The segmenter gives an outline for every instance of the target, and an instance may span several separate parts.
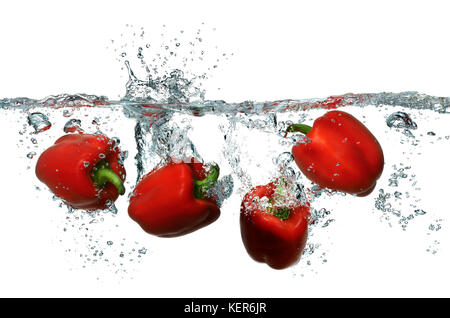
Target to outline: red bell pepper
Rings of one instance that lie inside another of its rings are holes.
[[[214,197],[209,194],[211,188],[217,180],[219,175],[219,168],[216,164],[210,168],[210,173],[206,175],[205,166],[201,163],[192,161],[188,163],[171,160],[165,166],[155,169],[143,177],[134,190],[130,200],[128,211],[130,217],[140,225],[144,231],[150,234],[162,237],[174,237],[187,234],[213,223],[220,215],[220,210]]]
[[[305,204],[298,202],[289,206],[275,206],[274,198],[277,196],[277,186],[273,182],[263,186],[257,186],[245,195],[241,205],[240,218],[240,225],[242,241],[249,255],[257,262],[264,262],[274,269],[283,269],[295,264],[298,262],[305,246],[308,234],[308,221],[310,213],[309,203]],[[259,202],[262,198],[266,198],[268,204],[265,206]]]
[[[302,124],[294,124],[288,127],[287,132],[301,132],[305,134],[309,141],[298,143],[292,147],[292,151],[296,164],[307,178],[321,187],[344,192],[361,196],[365,196],[371,193],[375,187],[377,179],[381,176],[384,164],[384,158],[382,149],[379,143],[372,133],[359,121],[351,115],[342,111],[330,111],[315,120],[313,127]]]
[[[60,198],[68,205],[76,209],[93,210],[108,208],[120,195],[124,194],[125,190],[123,183],[126,176],[126,172],[120,160],[120,151],[114,141],[102,135],[86,134],[81,133],[64,135],[56,141],[54,145],[43,152],[38,160],[35,171],[39,180],[46,184],[55,195]]]

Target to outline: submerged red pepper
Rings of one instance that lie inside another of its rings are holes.
[[[84,134],[67,134],[58,139],[55,144],[43,152],[39,158],[36,167],[36,174],[39,180],[46,184],[55,195],[63,200],[68,205],[74,208],[88,210],[104,209],[108,207],[117,199],[119,194],[124,194],[125,190],[123,185],[126,175],[124,167],[120,162],[120,151],[114,141],[102,135]]]
[[[296,163],[306,177],[321,187],[344,192],[361,196],[365,196],[371,193],[375,187],[377,179],[381,176],[384,164],[384,158],[382,149],[379,143],[372,133],[359,121],[351,115],[342,111],[330,111],[315,120],[312,128],[302,124],[294,124],[288,128],[287,132],[302,132],[308,137],[308,142],[300,142],[293,146],[292,153]]]
[[[207,194],[209,190],[217,180],[219,175],[219,167],[215,165],[211,167],[209,174],[205,177],[205,168],[203,164],[198,162],[184,163],[171,161],[166,165],[147,174],[137,185],[133,192],[128,210],[129,216],[141,226],[143,230],[150,234],[162,237],[174,237],[187,234],[213,223],[220,215],[220,210],[214,198]]]
[[[298,204],[293,207],[279,207],[275,209],[264,209],[253,201],[266,197],[270,201],[275,195],[276,186],[273,182],[267,185],[254,187],[250,192],[246,194],[241,204],[240,221],[241,236],[244,245],[248,253],[255,261],[267,263],[271,267],[275,269],[283,269],[295,264],[298,262],[305,246],[308,234],[308,222],[310,210],[308,205]]]

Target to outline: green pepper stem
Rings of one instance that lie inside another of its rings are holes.
[[[209,174],[202,180],[197,180],[197,178],[194,182],[194,196],[198,199],[204,199],[211,187],[215,184],[218,179],[220,172],[219,166],[218,165],[214,165],[209,169],[211,170]]]
[[[98,164],[94,170],[93,171],[92,179],[95,184],[100,187],[104,186],[109,182],[114,185],[117,189],[119,194],[122,195],[125,193],[125,188],[121,179],[109,166],[103,162],[103,163]]]
[[[308,133],[312,130],[312,127],[304,124],[293,124],[289,126],[286,131],[286,134],[290,132],[300,132],[306,135]]]
[[[290,215],[290,213],[293,211],[289,208],[285,207],[281,208],[275,208],[275,211],[273,211],[272,215],[282,220],[286,220],[289,219]]]
[[[270,214],[284,221],[289,219],[292,209],[284,206],[277,206],[276,203],[282,203],[283,199],[281,198],[286,195],[285,194],[287,190],[285,187],[287,184],[287,182],[283,176],[275,189],[273,196],[270,197],[268,203],[271,205],[268,209],[269,214]]]

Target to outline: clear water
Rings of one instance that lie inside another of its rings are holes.
[[[134,73],[129,62],[125,60],[128,76],[124,97],[117,99],[84,94],[51,96],[40,100],[25,98],[0,98],[0,110],[3,120],[13,122],[16,129],[12,131],[17,141],[18,151],[22,153],[27,177],[41,200],[66,208],[59,200],[51,195],[34,177],[33,170],[37,157],[63,133],[74,133],[82,131],[89,133],[101,132],[120,142],[123,160],[127,168],[128,176],[126,184],[128,195],[143,175],[170,157],[184,158],[193,156],[207,163],[217,163],[221,168],[221,176],[214,190],[222,207],[222,213],[238,217],[239,211],[234,208],[251,186],[265,184],[280,176],[289,179],[306,193],[312,202],[312,213],[309,238],[301,262],[292,269],[293,274],[303,275],[308,267],[314,272],[318,270],[317,264],[326,264],[332,243],[330,229],[342,217],[343,209],[353,206],[361,209],[360,213],[372,213],[379,222],[388,227],[406,231],[413,225],[424,237],[424,246],[418,247],[426,253],[439,253],[440,238],[437,234],[445,230],[442,199],[435,201],[423,196],[423,191],[430,193],[434,191],[432,179],[427,172],[427,159],[439,157],[439,148],[450,146],[450,128],[448,124],[450,113],[450,98],[424,95],[416,92],[349,94],[322,99],[266,101],[247,101],[236,103],[204,99],[205,93],[198,85],[197,79],[207,79],[206,75],[192,76],[176,68],[163,73],[162,66],[153,69],[145,62],[142,47],[137,55],[146,71],[145,79],[139,79]],[[372,194],[364,199],[325,190],[319,190],[300,173],[290,153],[291,147],[304,137],[297,134],[285,135],[286,128],[292,123],[301,122],[308,124],[327,110],[341,108],[350,112],[368,126],[383,146],[386,161],[383,174]],[[69,210],[59,225],[58,240],[72,257],[81,259],[81,267],[105,264],[116,273],[128,273],[153,253],[152,248],[141,243],[143,235],[129,237],[119,234],[126,211],[126,202],[119,206],[113,205],[107,210],[91,213]]]

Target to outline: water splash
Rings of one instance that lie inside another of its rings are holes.
[[[204,100],[204,91],[194,86],[194,79],[188,80],[182,71],[177,69],[172,71],[169,75],[164,75],[161,77],[152,78],[149,74],[146,80],[139,80],[134,74],[128,61],[125,61],[128,71],[129,79],[126,85],[126,93],[123,99],[126,102],[142,102],[145,104],[165,103],[170,104],[186,104],[193,100],[201,102]]]

